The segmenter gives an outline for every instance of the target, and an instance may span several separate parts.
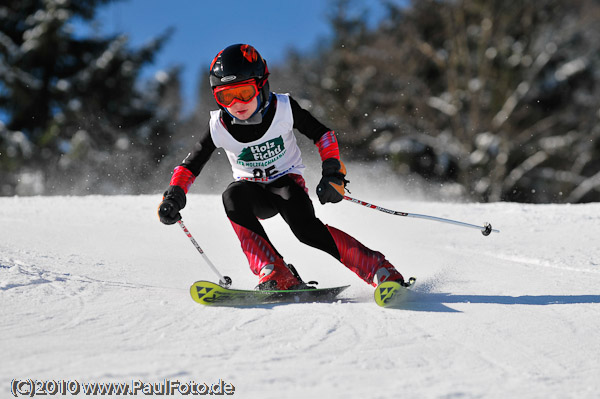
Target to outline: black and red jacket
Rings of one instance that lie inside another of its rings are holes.
[[[308,111],[304,109],[290,96],[290,101],[294,123],[294,128],[312,140],[318,148],[322,160],[329,158],[339,158],[339,149],[334,132],[320,122]],[[175,168],[170,184],[180,186],[186,194],[190,187],[210,158],[216,147],[211,136],[209,126],[205,132],[195,144],[193,149],[181,164]],[[221,119],[224,125],[235,140],[244,143],[256,141],[264,135],[272,123],[277,105],[276,96],[272,96],[273,100],[267,109],[260,124],[234,124],[232,118],[227,112],[221,111]]]

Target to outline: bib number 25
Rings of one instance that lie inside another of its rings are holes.
[[[253,170],[253,174],[255,179],[267,179],[274,175],[278,173],[278,172],[275,168],[275,166],[271,166],[265,169],[261,169],[257,168]]]

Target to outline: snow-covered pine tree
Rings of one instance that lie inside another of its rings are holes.
[[[178,117],[179,107],[178,69],[167,71],[148,81],[142,82],[141,69],[150,64],[170,35],[169,30],[139,49],[130,49],[126,35],[84,37],[76,31],[76,24],[88,24],[93,22],[97,9],[109,0],[5,0],[0,7],[0,114],[5,122],[0,127],[0,165],[3,179],[0,194],[62,194],[128,192],[141,192],[148,188],[144,184],[168,150],[169,137]]]

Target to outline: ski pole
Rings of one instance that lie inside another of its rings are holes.
[[[408,217],[432,220],[435,221],[457,225],[465,227],[474,228],[480,230],[484,236],[489,236],[491,232],[499,233],[500,231],[496,229],[492,229],[491,224],[486,222],[484,226],[480,226],[462,222],[449,219],[446,219],[433,216],[418,214],[396,211],[388,209],[363,201],[344,195],[344,200],[345,200],[364,206],[368,208],[377,210],[386,213],[394,215]]]
[[[229,276],[224,276],[219,272],[211,261],[201,248],[197,242],[186,227],[181,219],[177,222],[179,225],[198,251],[202,256],[208,265],[219,278],[219,285],[223,286],[223,287],[227,288],[231,285],[232,281]]]

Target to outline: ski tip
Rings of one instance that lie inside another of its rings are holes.
[[[410,277],[406,282],[402,283],[395,281],[390,281],[384,282],[378,285],[375,290],[374,295],[375,302],[382,307],[388,307],[398,305],[407,292],[410,287],[414,285],[416,281],[416,277]]]
[[[405,282],[404,286],[406,287],[410,287],[414,285],[416,281],[416,277],[410,277],[408,281],[406,282]]]

